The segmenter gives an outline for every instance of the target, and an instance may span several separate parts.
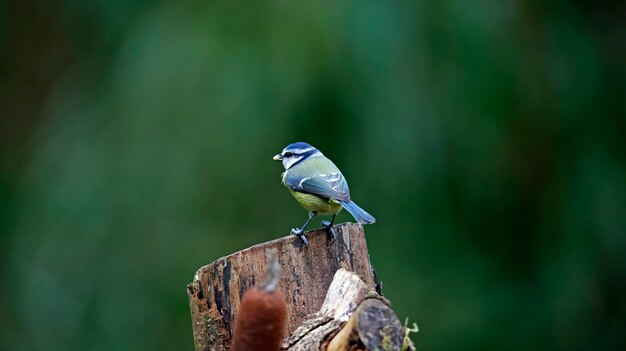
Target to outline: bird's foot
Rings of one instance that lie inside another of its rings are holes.
[[[303,242],[305,247],[308,246],[308,241],[305,236],[303,232],[303,230],[296,228],[292,228],[291,230],[291,234],[299,237]]]
[[[336,240],[336,233],[333,228],[331,222],[325,220],[321,222],[322,226],[325,226],[327,230],[331,237],[331,242],[335,242]]]

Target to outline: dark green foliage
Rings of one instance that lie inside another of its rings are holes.
[[[418,349],[438,350],[623,349],[626,339],[626,90],[624,5],[619,2],[462,1],[404,2],[227,2],[69,1],[53,2],[26,0],[0,4],[0,350],[190,350],[193,342],[185,286],[199,266],[247,246],[287,234],[307,216],[278,181],[283,168],[270,158],[290,142],[307,141],[320,149],[339,166],[349,182],[351,195],[378,220],[366,229],[371,256],[384,290],[402,321],[407,316],[421,328],[414,338]],[[336,222],[352,220],[344,212]]]

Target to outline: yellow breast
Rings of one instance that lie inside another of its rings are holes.
[[[322,215],[337,214],[342,208],[340,204],[336,200],[332,199],[326,199],[313,195],[299,192],[289,189],[294,197],[302,207],[309,211],[313,211],[317,213]]]

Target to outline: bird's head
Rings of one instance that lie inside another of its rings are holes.
[[[322,153],[314,147],[307,143],[303,142],[296,142],[285,147],[280,154],[275,155],[273,158],[276,161],[280,161],[283,165],[286,170],[292,167],[298,163],[311,157],[315,156],[322,155]]]

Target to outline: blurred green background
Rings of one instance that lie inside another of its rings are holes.
[[[288,234],[290,228],[301,224],[307,215],[278,182],[282,168],[270,158],[290,142],[307,140],[337,163],[349,181],[353,198],[379,221],[365,228],[373,263],[400,318],[418,322],[421,331],[414,338],[418,348],[428,350],[623,350],[626,343],[626,7],[623,1],[549,1],[315,2],[259,1],[243,5],[210,1],[61,1],[9,0],[0,5],[0,350],[192,350],[192,332],[185,287],[198,267],[242,248]],[[352,220],[345,212],[337,222]]]

